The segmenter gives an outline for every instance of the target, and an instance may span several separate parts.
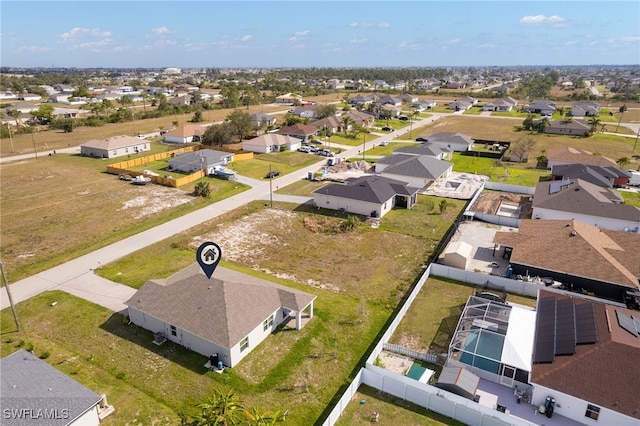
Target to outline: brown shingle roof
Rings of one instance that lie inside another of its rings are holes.
[[[637,365],[637,361],[640,357],[640,338],[635,337],[623,329],[618,324],[615,311],[619,310],[635,318],[640,316],[637,312],[580,298],[574,297],[574,304],[593,303],[598,339],[597,343],[592,344],[576,345],[576,354],[570,355],[556,356],[553,362],[532,364],[531,382],[571,395],[594,404],[635,418],[640,420],[640,405],[637,392],[640,387],[640,370]],[[541,290],[538,301],[543,297],[567,298],[570,296]]]
[[[493,241],[513,248],[511,261],[520,264],[540,267],[549,270],[563,272],[574,276],[587,277],[635,288],[639,288],[638,281],[640,274],[640,235],[630,233],[602,230],[575,220],[522,220],[518,232],[497,232]]]
[[[221,267],[217,268],[212,278],[208,280],[197,263],[195,263],[166,279],[149,280],[124,304],[215,343],[231,349],[272,313],[283,307],[299,312],[315,299],[313,295]]]
[[[119,135],[121,136],[116,136],[102,140],[91,140],[81,145],[87,147],[98,149],[108,150],[127,147],[135,146],[140,144],[144,141],[136,137],[129,136],[123,135]]]
[[[596,155],[591,152],[582,149],[578,149],[570,147],[562,147],[558,148],[550,149],[547,154],[547,157],[550,162],[561,162],[567,164],[586,164],[604,166],[602,167],[611,166],[616,166],[615,161],[609,158],[600,155]]]

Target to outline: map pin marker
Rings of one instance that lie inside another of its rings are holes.
[[[215,243],[211,242],[205,242],[199,246],[196,255],[197,260],[202,269],[207,277],[210,279],[219,262],[221,258],[221,250],[220,246]]]

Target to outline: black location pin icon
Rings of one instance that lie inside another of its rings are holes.
[[[199,246],[196,255],[197,261],[208,278],[210,279],[219,262],[221,258],[221,250],[220,246],[215,243],[211,242],[205,242]]]

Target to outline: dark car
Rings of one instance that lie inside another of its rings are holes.
[[[385,126],[380,129],[383,131],[391,131],[394,129],[388,126]]]
[[[266,177],[267,179],[271,179],[276,177],[280,175],[280,172],[278,171],[272,171],[268,173],[267,173]]]
[[[415,141],[422,142],[426,142],[429,140],[425,137],[419,137],[415,139],[417,140]]]

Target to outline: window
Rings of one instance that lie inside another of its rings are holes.
[[[177,336],[177,331],[175,326],[171,325],[170,327],[170,331],[172,336]]]
[[[598,420],[600,409],[600,407],[588,404],[585,416],[595,420]]]
[[[272,314],[270,317],[263,322],[263,330],[266,331],[272,327],[273,325],[274,320],[274,316]]]
[[[249,345],[249,343],[248,336],[241,340],[240,345],[240,350],[241,352],[247,349]]]

